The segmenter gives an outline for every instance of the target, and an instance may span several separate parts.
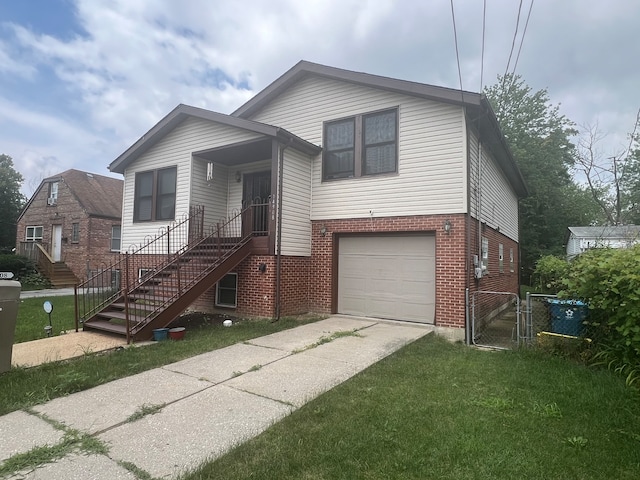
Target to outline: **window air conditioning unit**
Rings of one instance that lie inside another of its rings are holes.
[[[49,197],[47,200],[47,205],[56,205],[57,201],[57,198],[53,197]]]

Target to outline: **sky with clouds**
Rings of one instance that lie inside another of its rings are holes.
[[[181,102],[229,114],[302,59],[341,68],[460,89],[450,0],[0,0],[0,152],[11,156],[18,171],[24,176],[23,194],[31,195],[43,178],[73,168],[110,176],[107,165]],[[463,89],[476,92],[496,82],[497,74],[505,74],[510,53],[515,46],[508,71],[520,74],[533,90],[547,89],[552,104],[560,104],[560,112],[579,125],[596,124],[608,135],[602,148],[609,154],[623,150],[640,105],[640,43],[636,29],[640,22],[640,2],[625,0],[486,0],[484,62],[482,55],[483,0],[453,0]]]

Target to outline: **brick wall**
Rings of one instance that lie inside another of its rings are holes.
[[[436,298],[435,325],[447,327],[464,327],[465,318],[466,240],[464,215],[436,216],[422,216],[313,221],[312,251],[310,283],[310,306],[313,311],[324,313],[331,313],[334,307],[332,303],[332,287],[334,268],[334,238],[344,233],[383,233],[392,232],[403,233],[420,232],[435,235],[436,263]],[[451,224],[450,233],[445,233],[443,226],[447,218]],[[327,234],[323,237],[320,231],[323,226],[327,229]]]
[[[334,242],[341,234],[376,233],[405,233],[420,232],[435,236],[436,264],[436,299],[435,322],[436,326],[463,328],[465,324],[465,291],[468,286],[471,291],[482,290],[518,292],[518,247],[517,243],[498,232],[487,227],[483,227],[483,235],[489,240],[489,260],[488,273],[480,280],[475,279],[473,257],[480,254],[477,222],[469,219],[464,215],[439,216],[426,216],[314,221],[312,227],[312,257],[283,257],[281,283],[281,316],[307,312],[332,313],[336,303],[332,297],[334,276],[337,260],[334,256]],[[238,308],[225,310],[235,315],[270,317],[275,316],[276,274],[276,257],[267,255],[253,255],[246,259],[234,270],[238,275]],[[216,288],[212,288],[198,299],[190,308],[204,311],[225,311],[214,306]],[[503,246],[503,268],[500,272],[498,254],[500,242]],[[449,220],[451,224],[450,232],[446,233],[443,227],[445,220]],[[513,272],[510,267],[509,256],[510,248],[514,255]],[[259,267],[263,262],[266,266],[266,272],[260,272]],[[324,237],[321,232],[323,226],[327,231]]]
[[[238,285],[237,306],[234,310],[215,306],[215,286],[210,289],[202,295],[189,307],[195,310],[209,312],[228,312],[233,315],[266,317],[270,318],[276,316],[276,278],[277,260],[275,256],[265,255],[251,255],[237,266],[233,271],[238,274]],[[305,313],[309,311],[309,283],[308,278],[310,259],[306,257],[299,257],[283,256],[281,266],[280,316],[284,316]],[[260,264],[265,264],[266,268],[264,272],[260,271]]]
[[[54,225],[62,226],[61,261],[67,264],[78,278],[82,281],[86,276],[88,268],[94,269],[101,265],[110,265],[118,260],[118,254],[110,251],[112,225],[120,225],[120,219],[111,219],[91,217],[83,210],[75,197],[64,182],[59,182],[58,198],[56,206],[47,205],[47,199],[49,194],[48,185],[44,185],[33,197],[29,206],[20,219],[17,228],[17,244],[25,240],[26,226],[43,226],[43,243],[51,253],[52,229]],[[79,239],[77,243],[72,241],[73,223],[79,223]]]

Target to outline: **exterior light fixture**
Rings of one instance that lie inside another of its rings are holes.
[[[235,175],[235,179],[237,183],[240,183],[242,179],[242,173],[240,171],[236,171]]]
[[[449,219],[448,219],[444,221],[443,228],[446,234],[449,234],[451,230],[452,225]]]
[[[265,273],[266,269],[267,271],[267,267],[266,263],[260,263],[258,267],[258,269],[261,273]]]
[[[320,233],[323,237],[326,236],[327,232],[327,230],[326,226],[323,225],[320,229]]]

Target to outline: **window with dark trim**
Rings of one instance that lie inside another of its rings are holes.
[[[216,293],[216,306],[236,308],[237,304],[237,273],[229,273],[222,278],[217,284]]]
[[[173,220],[175,217],[176,185],[177,167],[171,167],[163,169],[152,171],[136,173],[135,180],[134,207],[134,222],[139,222],[165,220]]]
[[[73,223],[72,225],[72,229],[71,242],[74,243],[78,243],[80,240],[80,227],[79,223]]]
[[[112,228],[111,234],[110,251],[120,251],[121,247],[121,225],[113,225]]]
[[[326,122],[324,126],[323,171],[323,180],[328,180],[397,172],[398,132],[398,110],[394,109],[375,112],[330,122]]]

